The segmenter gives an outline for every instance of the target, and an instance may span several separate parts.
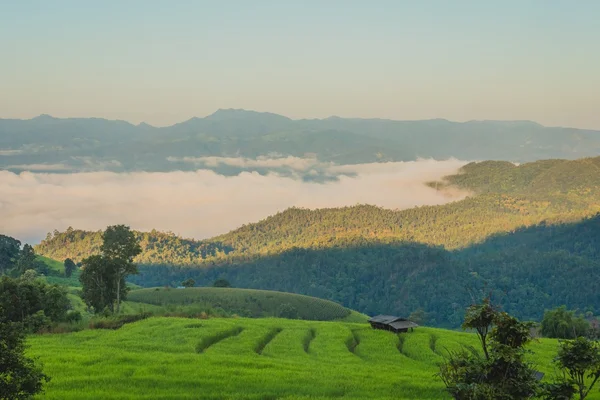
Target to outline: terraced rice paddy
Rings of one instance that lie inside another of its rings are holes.
[[[441,383],[434,375],[445,351],[466,344],[476,345],[477,338],[471,334],[419,327],[413,332],[399,336],[386,332],[373,330],[366,324],[275,319],[252,319],[238,318],[201,320],[174,318],[152,318],[127,325],[116,331],[90,330],[69,334],[30,337],[29,353],[40,358],[52,380],[42,398],[55,399],[334,399],[432,399],[447,398]],[[556,340],[541,340],[530,347],[536,353],[532,358],[538,369],[550,376],[553,372],[551,360],[555,353]],[[597,390],[591,398],[600,398]]]

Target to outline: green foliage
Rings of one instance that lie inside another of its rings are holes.
[[[0,275],[8,273],[9,271],[13,269],[19,257],[21,244],[18,240],[11,237],[0,234]]]
[[[124,279],[129,275],[138,273],[136,264],[132,261],[141,251],[138,240],[129,227],[122,225],[108,226],[102,236],[101,255],[93,255],[86,258],[82,261],[83,271],[79,277],[83,287],[82,296],[88,305],[98,312],[107,308],[112,312],[119,313],[122,299],[126,299],[127,289]]]
[[[492,305],[490,297],[485,297],[481,304],[474,304],[468,307],[465,316],[464,321],[462,325],[463,329],[471,329],[475,330],[480,340],[485,357],[489,359],[489,353],[487,347],[487,337],[496,319],[498,312]]]
[[[35,331],[48,325],[53,322],[60,322],[65,320],[67,311],[70,307],[70,303],[68,299],[66,290],[62,287],[55,285],[48,285],[41,280],[13,279],[5,276],[0,278],[0,307],[3,311],[3,316],[7,321],[21,323],[30,331]]]
[[[309,320],[329,320],[342,319],[351,315],[350,310],[333,302],[308,296],[272,291],[229,288],[198,288],[176,289],[140,289],[129,294],[129,300],[137,302],[163,306],[176,305],[191,305],[204,306],[206,310],[219,307],[228,312],[248,317],[273,317],[283,313],[292,317]]]
[[[36,271],[38,273],[48,273],[48,268],[45,263],[41,262],[36,255],[32,246],[26,243],[21,250],[21,242],[11,237],[3,235],[0,235],[0,275],[9,274],[14,276],[18,276],[24,273],[28,270]]]
[[[579,337],[573,340],[565,340],[560,342],[558,354],[555,360],[557,365],[568,377],[570,383],[575,386],[580,400],[585,399],[591,391],[600,377],[600,343],[583,337]]]
[[[213,287],[221,287],[226,288],[231,287],[231,284],[225,279],[218,279],[213,283]]]
[[[590,323],[582,316],[577,316],[574,311],[568,311],[565,305],[552,310],[547,310],[544,314],[541,324],[541,333],[546,337],[566,339],[574,339],[581,336],[587,336],[590,331]]]
[[[418,324],[419,325],[424,325],[427,321],[427,313],[422,309],[424,308],[418,308],[418,309],[414,311],[409,315],[407,319]]]
[[[463,328],[476,330],[484,356],[483,358],[474,351],[463,350],[451,352],[445,362],[440,365],[439,376],[454,399],[462,400],[529,399],[538,393],[540,389],[535,372],[525,360],[525,351],[524,347],[531,339],[530,333],[531,324],[521,322],[504,312],[500,312],[492,305],[489,296],[480,304],[474,304],[467,309]],[[488,344],[488,334],[490,339]]]
[[[115,330],[120,328],[127,323],[131,323],[145,319],[150,317],[152,314],[144,312],[138,314],[116,315],[111,315],[104,317],[98,317],[91,319],[88,325],[90,329],[106,329]]]
[[[79,278],[83,288],[81,296],[87,306],[96,312],[100,312],[106,308],[113,309],[116,296],[116,289],[111,269],[106,260],[101,255],[94,255],[87,258],[82,261],[82,271]],[[125,291],[125,285],[121,284],[121,290]],[[123,291],[121,295],[126,295]]]
[[[195,285],[195,280],[191,278],[189,278],[187,279],[181,283],[181,285],[188,288],[190,287],[194,287]]]
[[[71,277],[73,273],[76,269],[77,267],[75,263],[70,258],[66,258],[64,262],[64,273],[66,277]]]
[[[10,321],[4,313],[4,309],[0,305],[0,399],[5,400],[15,400],[28,399],[41,392],[43,388],[43,384],[49,381],[49,377],[43,373],[40,365],[35,363],[33,359],[26,357],[25,352],[25,332],[21,324]]]

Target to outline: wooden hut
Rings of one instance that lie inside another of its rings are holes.
[[[411,330],[415,327],[419,325],[415,323],[404,318],[394,316],[384,315],[379,315],[369,319],[368,323],[369,322],[372,328],[390,331],[396,333],[407,332],[410,328]]]

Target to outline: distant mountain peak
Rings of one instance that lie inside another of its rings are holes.
[[[41,114],[38,116],[31,119],[36,120],[53,120],[58,119],[48,114]]]
[[[260,112],[251,110],[228,108],[230,109],[223,109],[221,108],[216,111],[205,118],[211,120],[225,120],[232,119],[255,118],[259,117],[268,118],[276,118],[282,120],[290,120],[289,118],[281,115],[267,112]]]

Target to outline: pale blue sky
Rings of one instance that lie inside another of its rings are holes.
[[[473,119],[530,119],[546,124],[600,129],[600,0],[410,1],[292,0],[136,1],[60,1],[0,0],[0,118],[27,118],[43,113],[61,117],[94,116],[164,125],[211,113],[219,108],[241,108],[275,112],[295,118],[327,117],[331,115],[404,119],[444,118],[461,121]]]

